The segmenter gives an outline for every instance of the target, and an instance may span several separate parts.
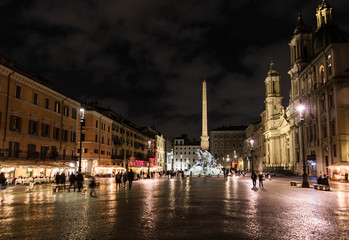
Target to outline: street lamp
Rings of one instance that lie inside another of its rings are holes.
[[[181,160],[180,158],[181,166],[181,171],[182,169],[182,153],[180,156]]]
[[[301,104],[297,107],[297,111],[299,112],[300,116],[301,129],[302,141],[302,148],[303,166],[303,178],[302,187],[305,188],[309,188],[309,184],[306,171],[305,155],[304,144],[304,133],[303,129],[304,121],[304,112],[306,108],[305,105]]]
[[[85,112],[84,108],[80,108],[80,150],[79,163],[78,172],[81,172],[82,170],[82,165],[81,167],[82,163],[81,164],[82,157],[82,126],[85,125],[84,110]]]
[[[253,165],[253,160],[254,146],[253,148],[254,143],[254,139],[250,139],[251,153],[251,172],[255,171],[254,170]]]
[[[151,150],[151,140],[148,140],[148,162],[149,160],[148,165],[148,174],[150,174],[150,164]]]

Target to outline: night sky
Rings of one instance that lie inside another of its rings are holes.
[[[223,125],[247,125],[260,119],[259,115],[264,109],[264,80],[268,72],[270,57],[274,59],[276,69],[281,73],[284,104],[288,104],[289,80],[287,73],[290,64],[288,43],[297,23],[298,12],[301,8],[305,22],[314,29],[316,24],[315,9],[322,0],[184,0],[128,0],[108,1],[96,0],[24,1],[2,0],[0,4],[1,11],[0,46],[0,54],[18,63],[52,82],[55,89],[79,101],[98,101],[102,106],[110,108],[140,126],[154,126],[167,137],[178,137],[182,132],[198,139],[201,134],[201,100],[203,75],[206,75],[208,94],[208,124],[210,129]],[[349,31],[349,19],[346,15],[349,8],[349,0],[327,0],[335,12],[335,20],[342,29]]]

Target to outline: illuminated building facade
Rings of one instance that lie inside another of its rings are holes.
[[[150,128],[141,128],[109,109],[104,108],[94,103],[90,104],[83,104],[85,114],[85,126],[82,127],[82,170],[87,173],[93,175],[112,175],[117,172],[121,172],[132,169],[136,173],[142,171],[146,172],[151,171],[157,171],[161,169],[157,162],[159,157],[161,162],[165,163],[164,150],[164,139],[162,135],[158,135],[158,132]]]
[[[243,165],[243,142],[246,138],[246,126],[223,126],[209,131],[210,141],[210,150],[212,154],[220,165],[224,168],[237,168],[241,169]],[[240,167],[238,166],[240,161]]]
[[[201,149],[201,147],[200,142],[191,142],[184,136],[181,138],[175,138],[173,141],[173,169],[171,170],[187,170],[191,168],[195,163],[197,159],[196,156],[196,151],[200,149]]]
[[[7,177],[21,177],[52,176],[57,172],[67,172],[75,170],[76,140],[78,121],[78,112],[80,104],[72,99],[54,90],[50,85],[48,81],[23,68],[23,67],[7,59],[0,57],[0,137],[1,141],[0,150],[0,169],[5,172]]]
[[[303,155],[306,160],[306,171],[311,176],[317,176],[321,174],[329,174],[333,177],[342,175],[349,170],[349,122],[348,118],[349,112],[349,73],[347,63],[349,59],[349,35],[338,27],[333,20],[333,10],[326,0],[323,0],[316,10],[317,27],[315,33],[305,24],[300,14],[298,18],[298,23],[290,42],[291,68],[289,72],[291,79],[291,86],[289,104],[285,111],[281,104],[281,96],[279,87],[280,77],[272,64],[265,81],[266,91],[266,110],[261,114],[262,120],[260,127],[247,134],[247,138],[263,138],[264,143],[260,146],[265,151],[255,152],[258,162],[259,170],[271,168],[281,168],[290,170],[297,174],[301,174],[303,166]],[[306,107],[304,125],[304,129],[300,128],[300,117],[296,109],[302,102]],[[304,138],[305,149],[303,154],[301,145]]]

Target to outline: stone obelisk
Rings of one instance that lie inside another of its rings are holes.
[[[202,129],[201,144],[201,148],[203,151],[208,150],[209,150],[209,138],[207,130],[207,99],[206,86],[206,82],[204,78],[203,84],[203,88],[202,103]]]

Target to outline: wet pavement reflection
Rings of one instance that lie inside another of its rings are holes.
[[[78,192],[66,192],[53,193],[50,185],[36,185],[33,192],[27,192],[28,186],[9,186],[6,192],[6,201],[0,204],[0,239],[115,239],[119,238],[138,239],[349,239],[349,185],[341,185],[329,192],[289,186],[289,178],[275,178],[271,181],[266,180],[264,189],[257,188],[253,189],[249,178],[239,177],[218,178],[208,177],[200,177],[180,179],[169,179],[165,178],[147,179],[134,182],[132,190],[125,188],[117,189],[113,179],[105,178],[97,179],[101,183],[97,190],[97,198],[90,197],[88,193],[84,195]]]

